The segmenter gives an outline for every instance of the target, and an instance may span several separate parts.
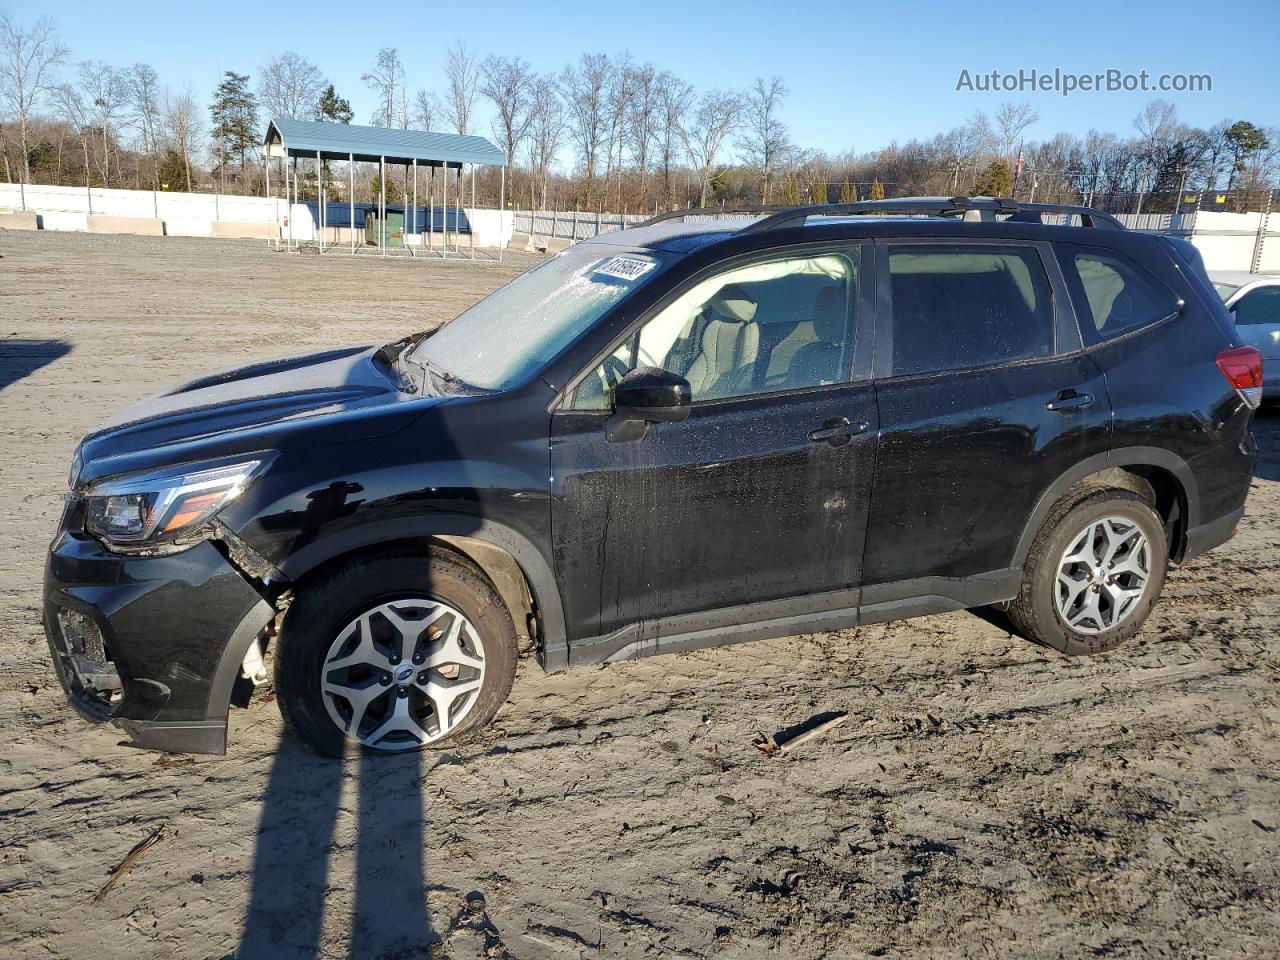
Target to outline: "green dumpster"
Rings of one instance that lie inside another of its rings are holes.
[[[404,240],[405,214],[400,211],[388,210],[386,214],[386,227],[385,244],[389,247],[404,247]],[[379,214],[371,210],[366,218],[365,237],[366,244],[375,246],[379,245],[381,231]]]

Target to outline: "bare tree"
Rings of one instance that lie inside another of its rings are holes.
[[[686,115],[691,107],[694,95],[692,86],[669,72],[663,71],[657,79],[658,120],[657,131],[657,144],[660,155],[663,180],[663,203],[669,207],[673,201],[672,171],[678,148],[682,138],[682,131]]]
[[[743,109],[743,99],[735,92],[712,89],[703,94],[690,121],[682,127],[682,136],[686,150],[699,175],[700,185],[699,207],[707,205],[713,180],[717,172],[717,156],[726,137],[739,125]]]
[[[621,197],[623,166],[623,155],[627,137],[626,118],[630,111],[634,93],[634,78],[635,68],[628,53],[623,53],[616,58],[609,82],[606,88],[605,101],[608,120],[608,146],[606,162],[606,188],[611,175],[617,174],[617,206],[621,209]]]
[[[530,118],[528,142],[528,159],[531,170],[530,197],[531,208],[535,207],[546,208],[550,167],[563,140],[565,128],[563,108],[555,80],[552,76],[541,76],[533,82],[530,103]],[[535,186],[541,189],[541,201],[537,202],[534,194]]]
[[[527,134],[532,119],[530,109],[533,93],[534,77],[529,64],[518,56],[502,57],[491,55],[484,60],[480,67],[480,93],[494,104],[497,114],[493,122],[493,132],[505,154],[507,167],[512,168],[517,149]]]
[[[441,106],[438,99],[434,93],[421,88],[416,94],[414,105],[413,121],[420,129],[429,131],[433,129],[441,112]]]
[[[781,78],[775,75],[768,80],[757,78],[754,85],[748,92],[745,102],[745,122],[747,134],[738,141],[738,145],[748,163],[760,170],[762,175],[762,203],[769,204],[772,180],[777,167],[790,147],[787,128],[779,116],[782,102],[790,92]]]
[[[181,94],[166,99],[165,119],[168,135],[183,162],[187,193],[193,190],[193,180],[191,170],[191,157],[198,149],[201,135],[200,108],[189,84]]]
[[[404,99],[404,67],[396,48],[381,48],[378,53],[374,70],[362,75],[362,81],[378,96],[378,106],[372,116],[371,124],[392,128],[396,125],[396,115]]]
[[[111,168],[111,156],[115,135],[114,125],[117,114],[124,109],[126,101],[124,79],[117,69],[102,61],[85,61],[80,64],[78,72],[79,85],[86,103],[93,108],[93,123],[101,139],[102,149],[99,161],[100,174],[104,186],[110,186]]]
[[[54,71],[65,59],[69,50],[60,42],[53,19],[42,17],[28,30],[24,30],[5,12],[0,12],[0,102],[10,114],[18,118],[22,173],[24,181],[30,181],[30,128],[34,109],[51,88]]]
[[[1168,138],[1178,124],[1176,106],[1167,100],[1156,99],[1147,103],[1132,122],[1141,140],[1147,143]]]
[[[568,64],[561,74],[560,85],[567,112],[567,124],[570,136],[578,149],[586,180],[585,187],[587,204],[592,201],[599,152],[606,134],[606,90],[612,74],[612,66],[606,54],[583,54],[577,67]]]
[[[161,112],[159,79],[155,70],[148,64],[136,63],[125,72],[127,105],[130,112],[129,120],[138,132],[141,139],[142,151],[151,161],[151,175],[153,186],[158,188],[159,121]]]
[[[468,48],[462,40],[458,38],[446,53],[445,72],[448,90],[445,105],[445,117],[458,134],[464,135],[471,132],[471,124],[478,87],[479,79],[475,52]]]
[[[631,149],[636,168],[641,177],[641,195],[643,202],[648,202],[648,181],[658,108],[658,75],[652,63],[646,63],[631,70],[631,80],[633,93],[626,119],[626,137]]]
[[[258,88],[260,101],[270,118],[312,119],[316,117],[319,98],[329,82],[319,68],[295,52],[287,51],[270,60],[261,70]]]
[[[995,118],[1000,156],[1012,164],[1015,158],[1015,151],[1027,128],[1039,120],[1039,114],[1027,103],[1004,102],[998,109]]]
[[[89,144],[92,134],[90,112],[79,89],[70,84],[60,84],[51,91],[61,117],[75,132],[81,147],[84,167],[85,187],[89,188],[92,172],[92,165],[90,159]]]

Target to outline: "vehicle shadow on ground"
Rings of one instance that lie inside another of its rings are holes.
[[[58,340],[34,340],[6,339],[0,341],[0,390],[30,375],[37,370],[59,359],[69,353],[72,348],[71,344]]]
[[[1260,408],[1255,416],[1254,432],[1258,447],[1257,458],[1254,469],[1254,476],[1259,479],[1280,482],[1280,403],[1272,401]]]
[[[323,946],[326,899],[330,888],[329,863],[335,848],[343,780],[354,773],[356,817],[354,891],[349,928],[344,917],[338,930],[330,923],[334,940],[348,940],[350,958],[430,957],[432,945],[441,942],[431,924],[423,859],[425,823],[422,790],[422,754],[359,755],[340,760],[316,757],[287,737],[281,741],[271,771],[256,840],[250,904],[236,959],[332,956],[333,948]]]

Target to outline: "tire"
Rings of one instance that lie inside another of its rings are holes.
[[[1118,647],[1140,630],[1161,593],[1168,565],[1168,545],[1163,523],[1149,503],[1133,492],[1117,489],[1103,489],[1064,499],[1045,521],[1028,555],[1019,594],[1009,606],[1008,615],[1017,631],[1030,640],[1072,656],[1100,654]],[[1144,555],[1147,573],[1138,595],[1138,573],[1121,572],[1112,578],[1112,569],[1104,563],[1112,538],[1129,537],[1128,546],[1119,548],[1115,568],[1141,570]],[[1131,553],[1141,536],[1146,542],[1146,552]],[[1098,608],[1088,608],[1092,596],[1097,598]],[[1059,569],[1064,570],[1066,581],[1059,583]],[[1129,596],[1116,601],[1121,593]],[[1073,557],[1085,558],[1071,563]]]
[[[320,755],[340,756],[356,745],[376,753],[452,746],[491,720],[510,694],[516,668],[517,640],[509,613],[489,581],[469,563],[448,553],[436,552],[429,555],[390,555],[352,559],[323,574],[299,593],[286,612],[274,657],[274,687],[287,730]],[[323,679],[331,691],[351,691],[339,697],[321,690]],[[372,734],[387,731],[374,742]]]

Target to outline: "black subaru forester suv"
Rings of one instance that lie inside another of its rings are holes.
[[[335,755],[354,742],[381,751],[441,745],[489,722],[509,694],[520,650],[532,649],[545,670],[1000,604],[1020,633],[1069,654],[1099,654],[1137,633],[1160,593],[1167,568],[1228,540],[1241,516],[1256,451],[1250,425],[1262,382],[1260,354],[1240,343],[1193,247],[1177,239],[1131,232],[1098,211],[958,196],[788,209],[752,217],[676,218],[580,243],[514,280],[439,330],[383,346],[340,349],[206,376],[116,414],[83,440],[75,454],[66,508],[48,556],[44,624],[60,679],[84,716],[121,725],[139,746],[195,752],[224,752],[228,706],[268,678],[263,654],[273,660],[275,691],[288,728],[316,750]]]

